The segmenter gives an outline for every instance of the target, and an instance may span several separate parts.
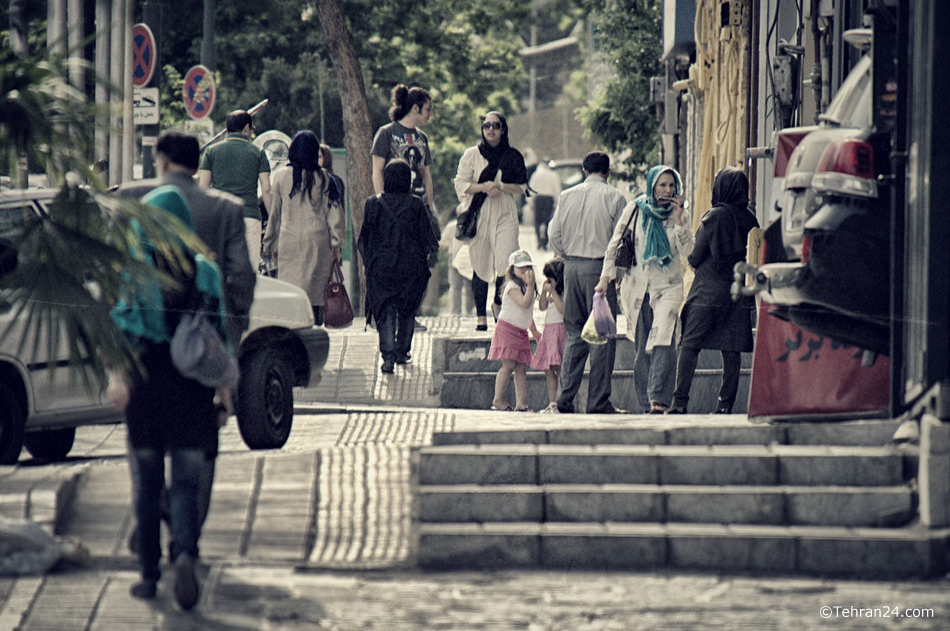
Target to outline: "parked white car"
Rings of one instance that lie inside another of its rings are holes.
[[[248,330],[243,337],[238,352],[242,375],[236,399],[238,425],[243,439],[250,449],[280,448],[289,439],[293,418],[293,388],[318,384],[328,355],[329,338],[325,330],[314,326],[312,309],[306,294],[300,288],[275,279],[258,276]],[[23,344],[25,324],[15,318],[16,308],[0,296],[0,332],[10,329],[0,342],[0,464],[16,464],[24,445],[34,457],[48,459],[63,459],[73,446],[76,426],[119,423],[124,419],[107,403],[104,390],[89,391],[76,367],[70,367],[65,342],[52,356],[44,345]],[[47,189],[0,192],[0,217],[22,212],[38,212],[51,204],[55,191]]]

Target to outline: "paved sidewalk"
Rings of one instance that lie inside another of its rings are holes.
[[[85,543],[93,557],[86,567],[64,567],[42,577],[0,578],[0,631],[252,630],[355,629],[417,630],[450,629],[588,630],[627,629],[883,629],[946,629],[950,623],[950,581],[888,583],[676,573],[498,572],[423,573],[412,567],[410,456],[412,446],[429,444],[435,431],[544,428],[750,424],[744,417],[685,416],[672,419],[641,416],[547,415],[433,408],[432,354],[436,337],[474,329],[474,317],[421,318],[429,331],[416,333],[412,362],[389,377],[380,374],[376,332],[357,325],[331,333],[330,359],[321,385],[296,392],[298,406],[291,438],[281,451],[248,451],[233,421],[223,430],[212,507],[201,541],[202,558],[207,564],[203,594],[195,613],[182,613],[172,602],[168,571],[155,602],[136,601],[127,594],[138,573],[126,543],[132,524],[124,426],[82,427],[68,463],[37,466],[25,459],[18,467],[0,468],[0,514],[34,517]],[[823,619],[822,606],[878,609],[860,617],[839,608]],[[897,621],[890,608],[929,610]]]

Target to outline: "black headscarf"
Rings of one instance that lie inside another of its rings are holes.
[[[748,178],[744,171],[735,167],[727,166],[720,170],[715,178],[712,190],[712,200],[713,210],[719,208],[733,215],[733,221],[725,224],[731,226],[735,225],[736,229],[722,232],[720,240],[714,240],[713,245],[714,250],[721,248],[727,251],[715,252],[720,258],[724,258],[732,252],[745,251],[747,240],[747,234],[740,229],[737,217],[738,213],[747,213],[749,202],[749,183]]]
[[[487,160],[488,164],[479,175],[478,183],[492,181],[496,178],[498,171],[502,170],[502,183],[527,184],[527,170],[523,157],[520,152],[510,146],[508,136],[508,126],[505,117],[499,112],[493,111],[485,115],[495,115],[501,123],[502,129],[501,139],[497,146],[493,147],[487,142],[482,131],[482,139],[478,146],[480,154]],[[477,211],[482,205],[487,197],[486,193],[480,192],[475,194],[468,210]]]
[[[712,192],[712,206],[738,206],[744,209],[748,208],[749,196],[749,179],[743,171],[735,167],[728,166],[720,170],[714,181]]]

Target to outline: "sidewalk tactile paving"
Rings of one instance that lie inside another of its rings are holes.
[[[408,558],[411,527],[410,512],[411,504],[409,488],[410,466],[410,448],[405,446],[369,445],[362,447],[345,447],[320,450],[315,543],[308,562],[314,565],[334,566],[343,565],[387,565],[402,562]]]
[[[446,432],[454,430],[455,414],[434,411],[385,412],[361,412],[349,415],[337,442],[338,446],[369,444],[388,444],[412,446],[431,443],[431,437],[434,432]]]

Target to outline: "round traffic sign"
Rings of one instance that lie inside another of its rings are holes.
[[[156,44],[154,36],[150,28],[144,23],[134,24],[132,35],[133,59],[132,63],[133,73],[133,83],[135,87],[144,87],[148,85],[153,77],[156,65]]]
[[[185,76],[183,90],[184,103],[187,113],[194,119],[200,119],[206,117],[213,109],[216,94],[213,76],[208,68],[199,64],[191,68]]]

